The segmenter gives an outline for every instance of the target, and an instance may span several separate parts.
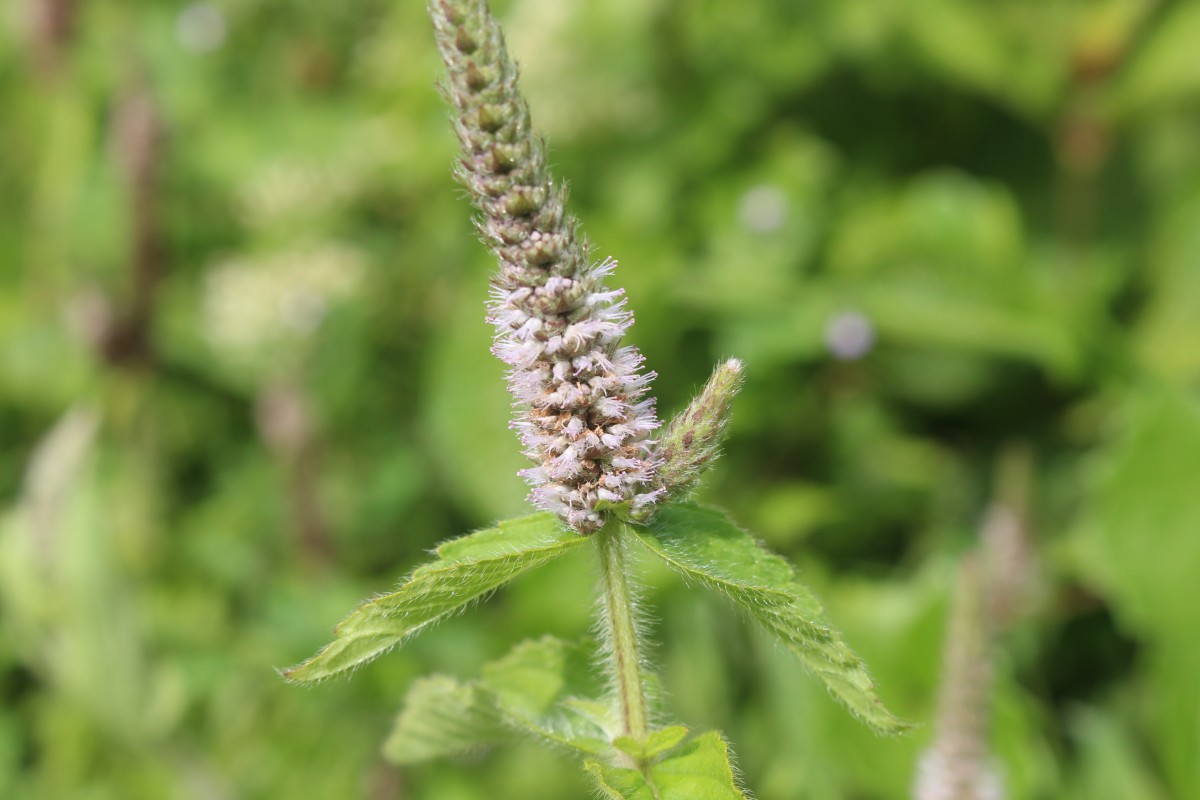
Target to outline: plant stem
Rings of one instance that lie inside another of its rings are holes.
[[[601,624],[610,649],[609,673],[620,705],[622,734],[639,741],[644,740],[648,733],[645,690],[642,676],[638,632],[626,571],[625,543],[620,522],[613,520],[593,536],[598,548],[603,588],[603,612]]]

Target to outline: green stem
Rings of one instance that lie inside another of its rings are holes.
[[[623,735],[642,742],[648,734],[645,690],[642,675],[637,627],[626,571],[625,545],[620,522],[612,521],[593,536],[598,548],[604,596],[602,623],[610,648],[609,672],[619,700]]]

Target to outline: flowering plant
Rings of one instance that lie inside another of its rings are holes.
[[[496,743],[515,730],[579,751],[602,796],[613,798],[741,798],[724,739],[716,732],[698,734],[660,721],[626,554],[634,543],[691,580],[725,597],[770,632],[854,714],[881,733],[895,733],[907,727],[882,707],[865,667],[823,615],[819,604],[783,559],[765,550],[719,511],[683,501],[717,454],[744,369],[735,358],[720,364],[696,398],[660,432],[641,353],[620,341],[633,320],[620,290],[607,287],[616,261],[592,262],[589,245],[565,207],[566,189],[549,177],[543,142],[534,132],[501,31],[484,0],[433,0],[429,9],[448,78],[445,88],[463,153],[457,172],[479,211],[478,230],[499,261],[489,312],[497,331],[494,353],[511,367],[508,384],[520,410],[514,425],[534,465],[522,473],[532,485],[531,499],[541,512],[445,543],[394,592],[365,602],[335,629],[335,639],[313,658],[283,674],[294,682],[316,682],[360,666],[537,566],[593,543],[598,555],[601,591],[600,646],[545,638],[521,644],[469,684],[438,676],[414,684],[385,751],[397,762],[410,763]],[[598,656],[609,681],[605,692],[589,686],[587,663]]]

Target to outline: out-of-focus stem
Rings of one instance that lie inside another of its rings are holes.
[[[78,3],[74,0],[29,0],[26,10],[31,48],[39,75],[45,79],[53,79],[60,73],[72,38]]]
[[[286,474],[288,502],[300,554],[307,561],[317,566],[327,561],[333,549],[328,525],[317,495],[319,471],[319,452],[307,402],[300,388],[290,381],[266,387],[259,398],[257,414],[260,436],[274,454]]]
[[[135,81],[123,94],[118,103],[113,123],[114,156],[125,184],[130,211],[129,284],[126,298],[100,334],[99,347],[106,359],[113,365],[142,366],[152,361],[150,331],[153,321],[155,297],[162,272],[158,225],[158,183],[163,135],[162,125],[153,97],[145,87]]]

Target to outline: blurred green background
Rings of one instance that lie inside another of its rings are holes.
[[[935,736],[943,635],[958,559],[975,547],[986,508],[1007,508],[1020,523],[1025,609],[995,642],[991,748],[1009,798],[1200,798],[1200,784],[1200,232],[1200,3],[1164,0],[604,0],[496,0],[534,113],[598,254],[617,256],[665,417],[683,405],[720,356],[741,356],[749,366],[726,454],[701,492],[794,561],[875,673],[887,704],[922,727],[905,739],[881,740],[848,717],[795,663],[726,608],[648,564],[644,572],[671,715],[725,731],[759,800],[909,797],[918,758]],[[412,678],[436,670],[467,677],[525,636],[585,634],[592,610],[590,559],[560,561],[346,680],[308,689],[286,686],[272,670],[308,657],[360,598],[389,589],[435,543],[526,509],[507,398],[482,311],[492,260],[474,237],[468,204],[449,174],[456,147],[435,83],[439,67],[421,0],[140,0],[7,0],[0,10],[0,796],[7,798],[578,798],[592,791],[569,758],[521,744],[461,763],[394,769],[378,753]]]

